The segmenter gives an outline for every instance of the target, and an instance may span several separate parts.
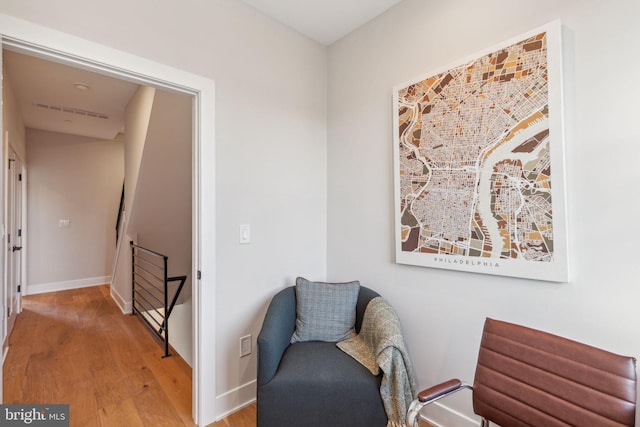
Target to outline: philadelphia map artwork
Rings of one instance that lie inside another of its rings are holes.
[[[394,139],[396,156],[397,256],[399,262],[446,268],[564,281],[566,273],[551,277],[536,273],[537,265],[552,264],[557,261],[558,240],[564,246],[564,227],[558,232],[554,198],[564,187],[563,166],[552,168],[553,144],[560,145],[558,156],[562,156],[562,131],[551,128],[550,114],[561,114],[560,108],[551,110],[549,94],[548,31],[542,31],[447,70],[394,89],[395,117]],[[532,274],[530,268],[514,268],[514,264],[534,267]]]

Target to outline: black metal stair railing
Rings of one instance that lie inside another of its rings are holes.
[[[137,315],[143,322],[164,344],[165,357],[170,356],[169,349],[169,334],[168,321],[188,276],[168,277],[167,271],[168,257],[164,255],[137,245],[131,240],[132,264],[132,315]],[[170,302],[169,300],[169,282],[180,282]]]
[[[122,190],[117,219],[115,228],[116,230],[116,244],[118,244],[118,238],[119,240],[121,221],[124,208],[125,186],[123,182],[123,184]]]

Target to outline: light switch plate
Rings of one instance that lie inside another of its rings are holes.
[[[240,244],[248,244],[251,242],[251,238],[250,225],[248,224],[242,224],[241,226],[240,224],[239,235],[239,240]]]

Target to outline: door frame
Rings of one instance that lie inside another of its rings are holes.
[[[193,403],[192,414],[196,425],[206,425],[216,421],[216,328],[215,315],[216,311],[215,224],[215,82],[211,79],[197,75],[64,33],[5,15],[0,14],[0,49],[7,48],[55,62],[170,91],[191,95],[193,100],[192,215],[192,231],[193,323],[193,370],[192,381]],[[0,154],[0,164],[5,161],[4,154]],[[4,134],[0,119],[0,135]],[[0,195],[2,201],[5,195]]]
[[[25,188],[22,179],[24,172],[24,163],[11,143],[9,132],[4,130],[5,139],[3,149],[8,161],[3,164],[5,175],[4,216],[6,220],[6,232],[9,238],[5,246],[4,267],[5,271],[4,278],[4,292],[3,303],[7,301],[7,292],[15,291],[15,305],[10,315],[5,316],[4,344],[7,344],[17,315],[21,310],[21,293],[15,285],[22,286],[23,276],[24,250],[22,252],[23,218]],[[11,247],[20,246],[20,250],[18,254]],[[16,264],[16,257],[20,257],[20,263]],[[20,234],[16,233],[16,229],[20,229]]]

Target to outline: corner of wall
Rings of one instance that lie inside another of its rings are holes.
[[[115,303],[121,310],[123,314],[130,314],[132,309],[131,301],[127,301],[118,292],[115,286],[113,286],[113,281],[110,287],[110,295]]]

